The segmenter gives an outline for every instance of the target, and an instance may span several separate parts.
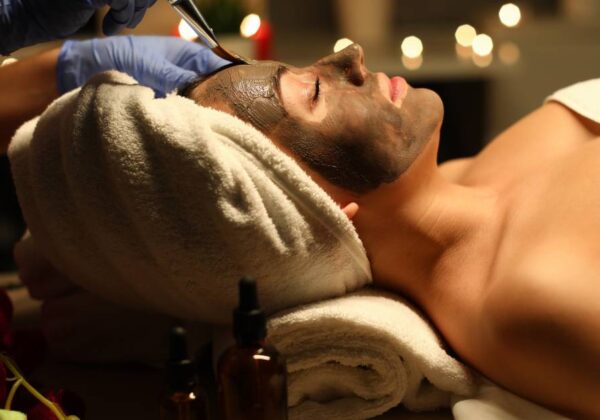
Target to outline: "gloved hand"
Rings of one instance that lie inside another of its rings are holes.
[[[173,37],[149,36],[121,36],[83,41],[66,41],[60,52],[57,65],[57,75],[58,89],[61,94],[82,85],[96,73],[112,69],[129,74],[141,84],[152,88],[158,96],[162,96],[195,79],[200,74],[207,74],[229,63],[215,55],[209,49],[198,44]]]
[[[88,22],[97,8],[107,5],[111,7],[103,22],[103,32],[108,35],[115,34],[125,27],[133,28],[140,22],[147,8],[153,5],[156,0],[0,0],[0,53],[7,54],[19,48],[41,42],[68,36],[74,33]]]

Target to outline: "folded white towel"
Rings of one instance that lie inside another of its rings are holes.
[[[269,339],[287,356],[289,376],[288,389],[291,418],[308,419],[333,418],[337,419],[373,417],[400,403],[413,410],[433,409],[448,405],[450,394],[467,398],[472,396],[474,381],[468,370],[446,353],[435,331],[417,309],[399,297],[376,289],[364,289],[346,296],[299,307],[272,315],[269,320]],[[74,291],[68,279],[48,266],[36,252],[32,238],[28,236],[18,245],[17,253],[21,274],[33,296],[44,300],[42,323],[50,348],[54,355],[66,360],[99,362],[108,361],[135,361],[155,364],[164,361],[169,326],[174,322],[166,316],[120,308],[82,291]],[[194,324],[187,324],[192,351],[209,336],[210,327]],[[233,340],[229,327],[215,336],[215,356]]]
[[[600,123],[600,78],[597,78],[584,81],[568,86],[557,91],[546,98],[545,102],[552,101],[558,102],[577,113],[597,123]]]
[[[423,411],[449,406],[451,395],[471,396],[476,388],[476,381],[470,370],[446,352],[438,335],[419,311],[402,298],[384,291],[368,288],[344,296],[284,311],[270,318],[268,326],[268,338],[287,359],[289,415],[291,419],[362,419],[374,417],[399,404],[413,411]],[[221,332],[215,339],[215,358],[231,341],[230,332]]]
[[[20,204],[36,245],[47,259],[77,285],[107,299],[142,309],[150,309],[187,319],[226,323],[237,300],[237,282],[243,274],[257,277],[261,301],[268,312],[343,294],[369,283],[371,276],[366,253],[351,223],[330,197],[292,160],[253,127],[230,115],[199,106],[189,99],[174,95],[156,100],[151,89],[138,85],[131,77],[111,71],[95,77],[87,85],[58,99],[39,117],[21,126],[10,144],[9,156]]]

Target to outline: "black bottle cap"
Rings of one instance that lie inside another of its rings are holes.
[[[176,326],[171,329],[169,339],[169,358],[167,364],[167,383],[170,391],[175,392],[190,392],[196,384],[195,371],[195,366],[188,356],[187,345],[186,332],[184,328],[180,326]]]
[[[257,292],[256,282],[253,278],[247,277],[243,277],[239,282],[239,306],[235,309],[233,314],[234,322],[234,336],[238,344],[250,344],[261,340],[266,337],[266,318],[259,306]]]

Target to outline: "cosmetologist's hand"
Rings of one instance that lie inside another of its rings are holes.
[[[125,27],[133,28],[141,21],[147,9],[154,4],[156,0],[0,0],[0,54],[7,54],[22,47],[45,41],[67,37],[73,34],[87,23],[93,15],[96,9],[106,5],[110,6],[110,10],[105,17],[103,23],[103,32],[107,35],[112,35],[117,33]]]
[[[200,74],[207,74],[229,63],[215,55],[210,49],[195,43],[173,37],[151,36],[119,36],[109,38],[80,41],[67,41],[61,49],[57,64],[57,73],[58,89],[61,94],[82,85],[96,73],[113,69],[129,74],[141,84],[152,88],[158,96],[162,96],[195,79]]]

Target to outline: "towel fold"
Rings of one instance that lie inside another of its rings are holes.
[[[291,419],[353,419],[374,417],[399,404],[411,410],[428,410],[448,406],[451,395],[467,398],[472,396],[476,382],[468,369],[447,354],[437,333],[417,309],[400,297],[387,292],[369,288],[344,296],[294,308],[272,315],[269,319],[269,339],[287,357],[289,374],[288,391]],[[70,281],[59,273],[38,268],[48,266],[36,252],[32,237],[26,237],[18,246],[17,253],[20,269],[29,289],[40,299],[44,300],[42,323],[50,348],[55,356],[71,361],[104,362],[141,362],[156,364],[164,361],[169,327],[174,321],[163,315],[126,310],[82,291],[64,287]],[[188,323],[191,351],[210,337],[211,326]],[[230,328],[226,328],[213,336],[216,357],[233,339]]]
[[[287,359],[288,377],[288,400],[290,419],[364,419],[374,417],[400,404],[413,411],[424,411],[449,406],[451,395],[471,396],[475,391],[477,382],[470,370],[446,352],[438,335],[418,310],[402,298],[384,291],[368,288],[345,296],[299,307],[276,314],[269,319],[268,338]],[[215,339],[215,357],[230,343],[230,332],[221,332]]]
[[[291,159],[255,128],[228,114],[199,106],[190,99],[174,95],[159,100],[151,89],[139,85],[130,77],[115,71],[94,76],[82,89],[67,93],[50,105],[42,115],[20,127],[10,145],[9,156],[19,202],[38,251],[76,285],[106,299],[142,310],[154,310],[185,319],[221,323],[230,322],[230,314],[237,301],[237,282],[244,274],[257,277],[261,302],[269,313],[288,307],[340,295],[363,286],[372,280],[366,253],[351,223],[333,200]]]

